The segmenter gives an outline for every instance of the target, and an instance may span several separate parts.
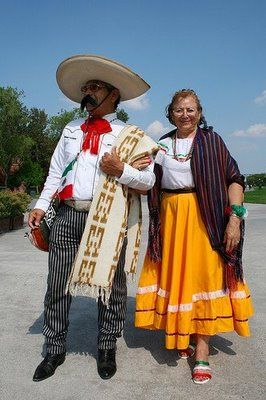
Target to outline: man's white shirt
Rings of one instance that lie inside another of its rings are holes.
[[[71,122],[65,127],[52,157],[48,176],[45,183],[44,188],[35,206],[37,208],[46,211],[53,195],[59,186],[63,172],[67,166],[75,157],[79,153],[78,159],[74,166],[74,176],[73,199],[78,200],[91,200],[95,192],[101,172],[99,165],[101,159],[105,152],[110,153],[115,140],[126,124],[117,119],[115,113],[102,117],[111,123],[112,132],[100,135],[99,151],[97,155],[91,154],[89,150],[80,152],[81,150],[84,138],[84,134],[80,127],[84,120],[80,119]],[[153,162],[144,170],[140,171],[124,163],[124,170],[120,178],[116,178],[119,183],[126,185],[131,188],[142,190],[147,190],[151,189],[155,181],[155,176],[153,172]]]

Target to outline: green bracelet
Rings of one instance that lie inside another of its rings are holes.
[[[231,205],[232,214],[233,214],[240,218],[246,218],[248,213],[247,214],[247,209],[242,205]]]

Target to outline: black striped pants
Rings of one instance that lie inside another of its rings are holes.
[[[59,354],[66,351],[66,338],[69,322],[68,318],[71,301],[71,294],[65,294],[66,285],[71,269],[85,226],[88,212],[80,212],[69,206],[63,205],[60,209],[51,230],[50,239],[49,258],[48,263],[49,269],[47,283],[47,290],[44,302],[44,320],[43,333],[46,338],[46,344],[47,352],[54,354]],[[121,336],[125,320],[127,295],[126,276],[124,271],[126,240],[125,240],[116,272],[114,278],[108,309],[102,302],[100,298],[98,302],[98,348],[103,349],[110,349],[115,348],[117,338]]]

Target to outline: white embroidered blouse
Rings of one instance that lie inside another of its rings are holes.
[[[169,189],[193,188],[195,186],[194,183],[190,163],[190,159],[184,162],[180,162],[174,159],[174,155],[173,140],[172,137],[170,137],[163,139],[158,142],[160,149],[157,154],[154,162],[162,166],[163,173],[161,185],[162,185],[162,188]],[[184,139],[176,139],[176,154],[188,155],[192,144],[193,138],[186,138]]]

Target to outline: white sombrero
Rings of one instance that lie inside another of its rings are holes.
[[[151,86],[138,75],[125,66],[107,58],[101,56],[87,54],[89,55],[78,55],[68,58],[61,62],[57,70],[56,75],[57,82],[62,92],[70,99],[76,102],[80,103],[83,96],[80,89],[88,80],[99,80],[110,84],[120,90],[121,101],[129,100],[144,94]]]

